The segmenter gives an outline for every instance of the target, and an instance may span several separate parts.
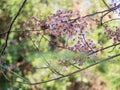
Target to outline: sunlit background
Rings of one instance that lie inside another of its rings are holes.
[[[4,65],[14,72],[13,73],[7,70],[2,70],[1,68],[0,79],[0,90],[120,90],[120,65],[119,67],[120,61],[120,57],[114,59],[114,60],[107,62],[102,63],[98,65],[85,70],[65,78],[60,79],[45,83],[35,85],[23,84],[28,81],[32,83],[35,83],[44,81],[60,77],[65,74],[65,75],[91,64],[95,61],[97,61],[115,54],[119,53],[119,46],[117,46],[113,51],[113,48],[107,49],[104,53],[103,55],[103,52],[98,53],[98,57],[92,58],[92,62],[86,62],[88,61],[86,54],[80,53],[74,53],[70,51],[62,50],[58,52],[56,51],[51,52],[50,49],[49,42],[44,39],[40,40],[42,36],[43,35],[37,35],[32,32],[32,33],[29,38],[23,31],[26,29],[29,29],[33,26],[28,26],[24,27],[24,23],[30,20],[30,18],[35,17],[38,19],[42,20],[53,13],[56,13],[57,10],[63,10],[63,9],[76,11],[80,11],[80,16],[84,16],[88,14],[94,13],[97,11],[101,11],[107,9],[106,5],[103,2],[103,0],[28,0],[20,15],[17,19],[12,28],[9,39],[8,44],[8,46],[4,54],[0,59],[3,65]],[[5,33],[7,30],[10,22],[15,15],[19,8],[23,0],[0,0],[0,50],[2,49],[5,42]],[[96,44],[99,48],[107,46],[112,44],[112,41],[107,39],[104,35],[104,29],[103,27],[99,27],[95,22],[89,21],[90,26],[91,30],[87,31],[90,32],[88,37],[91,37]],[[119,26],[120,24],[119,20],[115,20],[108,23],[109,27],[115,26],[113,25]],[[80,59],[84,61],[78,62],[76,62],[80,64],[75,64],[75,66],[74,66],[69,63],[73,62],[76,57],[82,58]],[[111,12],[110,14],[112,18],[119,18],[118,14]],[[96,14],[93,18],[92,16],[91,19],[97,19],[101,16]],[[107,15],[103,20],[104,22],[110,19]],[[98,41],[103,41],[102,46],[98,45]],[[111,0],[106,0],[106,2],[109,6],[110,1]],[[39,46],[39,52],[36,48],[35,45]],[[49,39],[49,38],[46,34],[45,38]],[[63,60],[64,64],[60,64],[63,63],[59,60]],[[7,80],[13,79],[13,82]],[[83,66],[81,63],[82,62],[84,62]],[[16,81],[24,82],[20,83]],[[4,72],[4,76],[2,72]],[[15,75],[18,74],[19,76]]]

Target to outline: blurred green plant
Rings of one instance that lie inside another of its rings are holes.
[[[32,82],[37,82],[50,79],[50,78],[59,77],[59,73],[56,71],[60,71],[61,74],[65,73],[66,74],[74,70],[78,69],[77,66],[79,66],[88,59],[87,54],[83,53],[75,53],[67,50],[63,50],[49,51],[49,43],[44,39],[41,40],[41,45],[40,43],[41,50],[39,54],[35,47],[33,47],[33,43],[27,36],[26,37],[22,31],[24,30],[23,26],[24,22],[28,20],[28,18],[34,16],[43,19],[52,13],[53,13],[60,9],[70,9],[72,5],[71,0],[29,0],[25,6],[25,7],[20,15],[17,19],[12,29],[12,31],[16,31],[15,32],[11,32],[8,46],[5,52],[4,57],[8,66],[15,64],[17,66],[14,68],[11,67],[13,71],[17,72],[18,74],[27,78]],[[33,87],[29,85],[17,83],[18,82],[7,82],[7,80],[1,76],[3,74],[0,74],[0,82],[4,83],[0,84],[0,88],[2,88],[2,90],[12,90],[16,89],[23,90],[29,89],[40,90],[38,89],[45,90],[66,90],[67,86],[71,85],[69,78],[63,80],[59,80],[39,85],[40,86]],[[119,66],[120,62],[118,57],[118,62],[113,64],[103,63],[99,65],[94,69],[97,73],[101,73],[101,74],[104,78],[104,79],[108,81],[108,85],[109,90],[116,90],[120,88]],[[22,1],[23,0],[1,0],[0,3],[0,33],[2,33],[6,31],[10,22],[15,15]],[[107,46],[111,43],[104,34],[103,32],[103,28],[101,27],[94,26],[93,28],[94,30],[91,36],[92,36],[94,40],[103,41],[103,46]],[[102,2],[102,0],[98,1],[90,0],[94,4],[92,8],[88,11],[91,12],[95,12],[97,11],[99,7],[103,7],[105,6]],[[109,54],[105,53],[104,55],[100,54],[98,58],[105,57],[112,54],[113,55],[119,53],[119,47],[117,47],[110,53]],[[8,72],[5,72],[7,76],[14,80],[23,81],[16,77]],[[5,34],[1,35],[0,36],[0,51],[5,41],[4,38]],[[39,41],[40,36],[32,36],[33,40]],[[87,64],[93,63],[95,60],[95,58],[90,58],[90,63],[88,60]],[[52,69],[53,71],[47,69],[43,70],[40,69],[40,67],[47,67]],[[73,77],[77,78],[77,79],[81,77],[79,74],[75,74],[77,75],[73,75]],[[75,62],[79,63],[73,67],[74,63]],[[112,50],[113,49],[107,49],[108,52]],[[59,65],[59,63],[63,63],[63,66]],[[113,26],[114,23],[109,24]],[[66,67],[63,67],[65,63]],[[45,37],[49,39],[47,36]],[[116,72],[116,68],[118,69]],[[39,42],[36,43],[39,44]],[[43,65],[46,64],[46,66]],[[22,41],[21,39],[22,36]],[[58,63],[57,65],[55,64]],[[73,63],[72,65],[70,64]],[[110,75],[113,74],[115,75]]]

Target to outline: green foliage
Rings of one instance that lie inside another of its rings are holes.
[[[61,9],[70,9],[74,0],[28,0],[25,6],[20,15],[17,19],[12,28],[12,31],[16,31],[17,32],[12,32],[10,33],[10,37],[8,42],[8,46],[6,49],[4,56],[7,62],[8,67],[9,65],[17,63],[17,65],[23,63],[22,60],[24,60],[29,63],[22,66],[24,66],[23,68],[17,67],[12,71],[14,71],[20,75],[23,76],[22,68],[24,72],[25,70],[24,67],[28,65],[28,64],[32,65],[28,67],[26,71],[30,71],[28,73],[24,75],[24,77],[29,79],[29,81],[34,82],[38,82],[61,76],[59,73],[55,72],[55,70],[60,72],[60,74],[65,74],[65,75],[76,70],[78,70],[79,69],[74,67],[70,64],[76,63],[73,65],[77,66],[80,66],[80,69],[81,68],[86,66],[92,64],[102,58],[109,56],[107,55],[112,55],[116,54],[120,52],[118,47],[114,49],[113,48],[106,50],[105,54],[101,54],[96,58],[90,58],[87,53],[74,52],[67,50],[61,50],[61,49],[50,51],[49,44],[49,42],[45,40],[47,39],[42,39],[40,44],[40,39],[42,35],[37,36],[31,35],[32,38],[35,43],[40,50],[39,53],[35,46],[33,48],[33,43],[24,33],[20,32],[20,31],[24,30],[23,25],[24,22],[28,20],[28,18],[34,16],[43,19],[48,16],[52,13],[56,12],[56,10]],[[120,79],[119,75],[120,75],[119,71],[120,67],[119,66],[120,62],[119,60],[120,58],[116,58],[118,62],[102,63],[96,67],[95,68],[93,72],[100,73],[108,83],[106,84],[110,85],[108,90],[115,90],[120,87]],[[6,31],[10,22],[15,15],[19,8],[23,0],[1,0],[0,3],[0,33],[2,33]],[[37,86],[39,89],[44,90],[66,90],[66,87],[70,85],[70,82],[67,78],[63,80],[63,79],[43,84]],[[14,90],[28,90],[33,89],[30,85],[22,84],[20,84],[16,82],[9,83],[3,76],[0,82],[5,82],[1,84],[0,83],[0,88],[3,87],[3,90],[9,90],[7,89]],[[99,41],[99,40],[103,41],[103,46],[111,45],[111,41],[107,39],[109,38],[108,37],[104,35],[104,28],[93,25],[94,32],[90,35],[94,41]],[[102,0],[98,1],[99,0],[90,0],[92,3],[92,8],[90,8],[89,12],[92,13],[98,11],[100,7],[105,7],[105,6],[102,2]],[[0,52],[5,42],[4,38],[5,34],[4,35],[0,35]],[[13,75],[8,72],[6,72],[6,76],[7,75],[15,80],[19,80],[19,78]],[[75,74],[77,75],[72,76],[78,79],[83,77],[79,74]],[[52,71],[48,69],[38,69],[42,67],[47,67],[51,69],[53,69],[53,71]],[[119,25],[119,23],[113,21],[110,25],[114,24]],[[45,38],[50,39],[46,34]],[[33,69],[33,72],[28,70],[29,69]],[[84,81],[90,81],[85,78]],[[23,36],[22,40],[19,40],[21,36],[22,38]],[[109,51],[113,50],[113,52]],[[1,79],[1,75],[0,73],[0,77]],[[81,66],[80,65],[84,64]]]
[[[104,74],[106,74],[108,71],[108,66],[107,68],[108,65],[104,63],[101,63],[101,64],[97,66],[98,71]]]

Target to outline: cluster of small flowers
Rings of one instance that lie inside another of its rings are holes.
[[[72,51],[79,52],[87,52],[87,53],[96,51],[97,50],[96,46],[92,40],[90,39],[88,39],[86,40],[87,35],[88,31],[86,28],[87,28],[88,24],[86,19],[82,17],[78,11],[74,12],[71,10],[59,10],[54,14],[52,14],[44,19],[45,20],[40,20],[37,18],[33,17],[31,18],[25,23],[25,27],[30,30],[27,30],[30,32],[26,32],[29,34],[27,35],[31,35],[31,33],[36,35],[36,33],[40,33],[41,32],[37,30],[43,29],[44,34],[49,34],[47,35],[54,36],[56,38],[68,38],[68,39],[73,42],[71,43],[73,44],[65,42],[68,44],[66,44],[66,48],[67,48]],[[32,26],[27,28],[26,26]],[[34,33],[31,32],[35,31],[34,32]],[[60,39],[56,39],[58,40]]]
[[[116,29],[114,31],[107,26],[105,28],[105,34],[110,38],[108,39],[113,39],[114,43],[118,42],[119,41],[120,43],[120,28],[118,27],[116,27]]]
[[[74,41],[73,42],[72,46],[71,44],[67,46],[69,47],[66,47],[70,50],[74,51],[85,52],[95,51],[97,50],[96,46],[91,39],[85,40],[87,35],[88,31],[86,30],[87,24],[86,20],[80,16],[79,12],[74,12],[70,10],[58,10],[56,14],[52,14],[52,15],[47,17],[45,21],[46,22],[45,25],[47,25],[48,28],[45,31],[46,34],[48,34],[52,35],[56,37],[62,37],[67,36],[70,40]]]
[[[65,36],[66,36],[70,38],[71,37],[74,35],[77,35],[75,34],[82,31],[80,30],[83,30],[87,25],[87,24],[83,18],[79,15],[79,12],[74,12],[70,10],[58,10],[56,14],[52,14],[52,15],[47,17],[45,22],[46,22],[45,24],[47,25],[48,29],[45,30],[46,33],[57,37],[58,36],[62,36],[60,37]],[[78,18],[77,19],[77,20],[74,19]]]
[[[93,54],[94,57],[96,57],[97,53],[96,53],[93,52],[95,52],[99,49],[96,47],[96,43],[95,45],[92,39],[85,40],[82,38],[80,38],[77,42],[77,43],[70,47],[68,48],[73,51],[84,52],[88,53],[88,54],[95,53]]]
[[[110,7],[115,7],[119,5],[120,4],[120,0],[111,0]],[[116,9],[115,12],[119,15],[120,15],[120,7]]]

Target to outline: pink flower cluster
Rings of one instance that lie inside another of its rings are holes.
[[[107,35],[111,40],[112,38],[115,44],[117,42],[120,41],[120,28],[118,27],[115,28],[115,30],[110,29],[107,25],[105,28],[105,34],[107,34]]]
[[[45,22],[46,22],[45,24],[47,25],[48,29],[45,30],[46,33],[57,37],[58,36],[64,37],[65,36],[69,37],[69,38],[73,36],[74,35],[76,35],[76,33],[80,33],[82,29],[83,30],[87,25],[87,24],[83,18],[79,15],[79,12],[74,12],[70,10],[58,10],[56,14],[52,14],[52,15],[47,17]],[[78,18],[77,20],[73,20],[77,18]]]
[[[47,25],[48,28],[45,31],[46,34],[52,35],[56,37],[68,37],[70,41],[71,39],[73,43],[74,44],[67,44],[67,47],[69,50],[81,52],[88,52],[92,51],[93,52],[97,50],[96,46],[91,39],[86,40],[87,35],[88,31],[86,30],[87,24],[86,20],[80,16],[79,12],[74,12],[70,10],[58,10],[56,14],[52,14],[52,15],[47,17],[45,21],[46,22],[45,25]]]
[[[42,32],[38,31],[42,29],[44,34],[46,34],[50,36],[51,37],[52,35],[56,40],[54,40],[52,40],[56,42],[52,42],[52,44],[59,45],[61,44],[62,46],[61,41],[59,44],[59,41],[56,41],[57,40],[60,40],[61,38],[65,40],[65,48],[66,48],[72,51],[77,52],[81,52],[92,53],[97,50],[96,46],[92,40],[93,39],[88,39],[88,35],[87,37],[88,32],[87,28],[88,24],[86,18],[83,18],[78,11],[75,12],[71,10],[59,10],[54,14],[52,14],[44,19],[45,20],[41,20],[37,18],[33,17],[28,20],[25,24],[25,26],[27,29],[26,25],[27,26],[31,26],[32,27],[28,27],[29,31],[28,29],[26,33],[29,35],[34,34],[38,36],[39,34],[40,36]],[[96,52],[95,55],[93,56],[96,56]],[[55,44],[56,43],[58,44]]]
[[[77,43],[72,46],[69,47],[69,50],[81,52],[85,52],[89,54],[94,53],[93,56],[96,56],[98,54],[93,52],[96,52],[98,49],[94,43],[92,39],[85,40],[82,38],[80,38],[77,42]]]
[[[120,0],[111,0],[110,7],[115,7],[119,5],[120,4]],[[120,7],[116,9],[115,12],[119,15],[120,15]]]

